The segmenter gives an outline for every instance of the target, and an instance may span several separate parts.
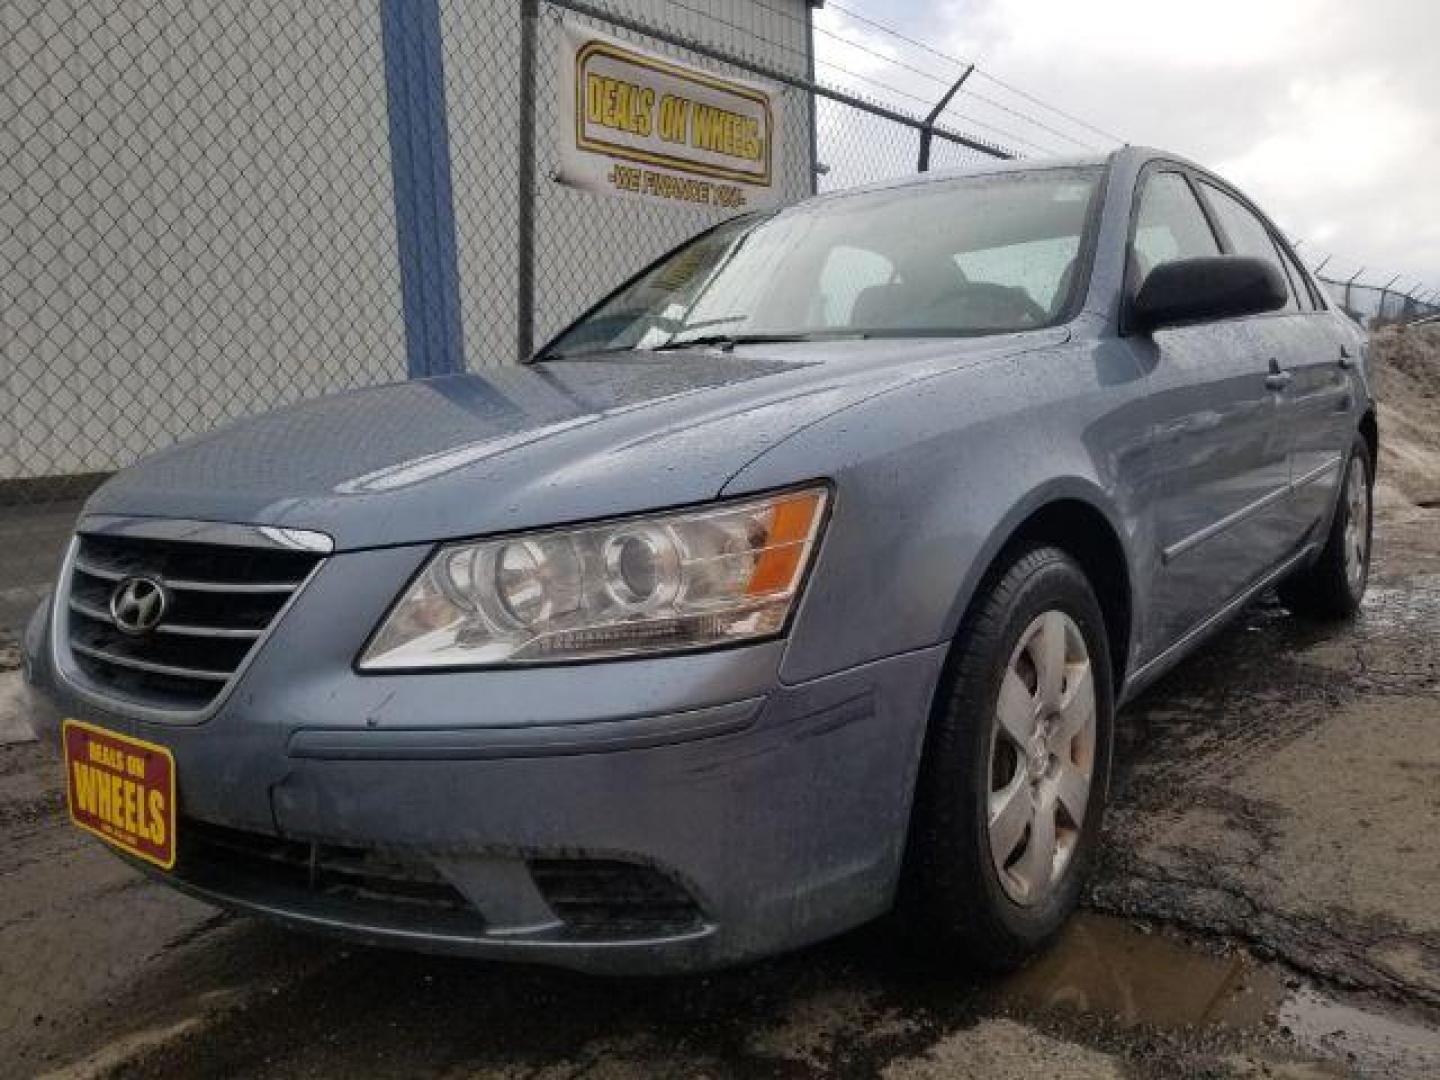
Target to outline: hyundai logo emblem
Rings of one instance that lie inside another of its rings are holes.
[[[165,613],[167,605],[167,595],[162,583],[149,577],[134,576],[123,579],[116,586],[111,595],[109,607],[113,622],[117,628],[126,633],[138,635],[150,632],[159,624]]]

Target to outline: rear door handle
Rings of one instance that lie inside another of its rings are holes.
[[[1339,359],[1338,363],[1341,368],[1347,369],[1353,366],[1355,355],[1355,350],[1349,345],[1341,344],[1339,351]]]
[[[1276,359],[1272,358],[1270,362],[1270,371],[1265,380],[1266,389],[1277,391],[1285,389],[1291,382],[1293,378],[1293,373],[1282,369]]]

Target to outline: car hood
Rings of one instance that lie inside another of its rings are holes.
[[[1064,341],[1064,330],[972,339],[810,342],[654,353],[630,352],[509,367],[381,386],[327,397],[248,419],[169,448],[114,476],[91,497],[86,513],[168,517],[317,530],[331,535],[338,550],[452,538],[568,522],[715,498],[731,475],[791,434],[837,410],[916,379]]]

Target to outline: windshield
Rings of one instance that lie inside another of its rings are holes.
[[[606,350],[678,348],[690,343],[845,336],[970,335],[1021,331],[1049,325],[1063,317],[1078,283],[1076,270],[1100,168],[1041,170],[948,180],[831,198],[767,215],[751,215],[726,222],[675,251],[584,316],[552,343],[543,356],[559,357]]]

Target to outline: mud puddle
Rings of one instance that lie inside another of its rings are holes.
[[[1001,1012],[1038,1012],[1093,1018],[1122,1029],[1138,1028],[1233,1035],[1238,1045],[1260,1039],[1286,1055],[1342,1062],[1347,1074],[1419,1077],[1440,1076],[1440,1029],[1382,1006],[1351,1004],[1335,999],[1277,966],[1263,962],[1234,946],[1196,945],[1126,920],[1087,912],[1074,917],[1055,948],[995,988],[991,1005]]]

